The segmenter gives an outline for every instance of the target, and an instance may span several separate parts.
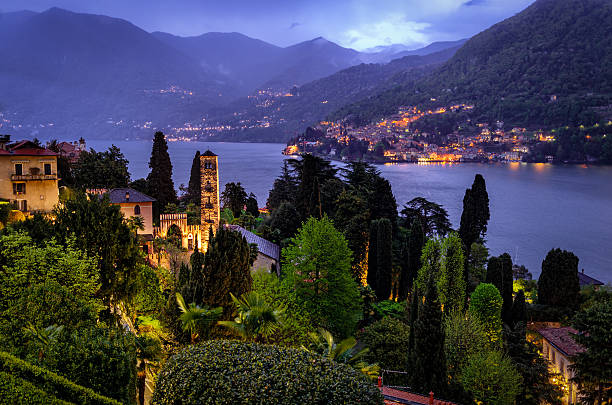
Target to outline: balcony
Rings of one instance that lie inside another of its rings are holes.
[[[46,175],[44,174],[11,174],[11,181],[33,181],[52,180],[56,180],[58,179],[57,174],[54,173]]]

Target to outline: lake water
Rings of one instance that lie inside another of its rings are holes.
[[[427,165],[405,164],[379,166],[382,175],[390,181],[400,209],[408,201],[417,196],[422,196],[445,207],[454,226],[458,228],[465,189],[471,186],[476,173],[482,174],[486,180],[490,201],[491,219],[488,226],[487,243],[491,254],[498,255],[507,251],[520,264],[524,264],[537,277],[540,272],[542,261],[549,250],[557,247],[574,252],[580,259],[579,267],[592,276],[605,282],[612,282],[612,167],[562,166],[514,163],[510,164],[485,164]],[[279,175],[284,156],[280,153],[284,145],[277,144],[215,143],[195,142],[169,142],[169,152],[173,163],[175,187],[188,183],[192,160],[196,150],[203,152],[209,148],[219,156],[220,184],[240,181],[248,192],[253,192],[263,206],[275,178]],[[130,162],[129,169],[133,179],[144,177],[149,173],[148,164],[152,143],[143,141],[115,142]],[[110,145],[103,141],[92,141],[87,144],[97,150],[105,149]]]

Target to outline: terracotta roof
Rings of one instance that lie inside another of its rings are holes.
[[[538,331],[542,336],[546,340],[553,346],[567,356],[572,356],[585,351],[585,348],[574,341],[571,334],[578,334],[579,332],[573,328],[569,327],[561,327],[559,328],[545,328]]]
[[[57,156],[57,153],[43,147],[38,146],[31,141],[27,140],[23,140],[6,146],[8,147],[6,149],[2,154],[4,155],[23,156]]]
[[[149,196],[134,189],[130,188],[117,188],[109,190],[109,194],[110,203],[120,204],[121,203],[132,203],[153,202],[157,200]],[[126,199],[126,193],[129,193],[129,200]]]
[[[581,287],[591,285],[604,285],[604,283],[587,275],[582,272],[578,272],[579,283]]]
[[[428,396],[422,395],[400,390],[387,387],[382,387],[381,391],[385,399],[385,404],[397,404],[420,405],[428,405],[430,404]],[[434,398],[433,403],[435,405],[456,405],[455,403]]]
[[[277,261],[281,260],[280,259],[280,247],[277,245],[237,225],[230,225],[229,228],[235,231],[239,232],[244,236],[248,243],[253,243],[257,245],[259,252]]]

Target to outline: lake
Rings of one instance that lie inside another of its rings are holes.
[[[488,226],[487,245],[494,256],[508,251],[518,264],[523,264],[537,277],[540,272],[542,261],[549,250],[557,247],[574,252],[580,259],[579,268],[589,275],[605,282],[612,282],[612,167],[596,166],[558,166],[546,164],[436,164],[430,165],[402,164],[378,166],[383,176],[390,181],[400,209],[408,201],[417,196],[422,196],[445,207],[454,226],[458,227],[462,209],[462,202],[466,187],[470,187],[476,173],[482,174],[486,180],[490,201],[491,219]],[[175,188],[188,183],[191,164],[196,150],[203,152],[209,148],[219,156],[220,184],[240,181],[248,192],[253,192],[263,207],[274,180],[279,174],[285,156],[281,155],[282,144],[217,143],[195,142],[169,142],[169,151],[172,160]],[[140,141],[115,142],[130,162],[129,167],[132,179],[146,177],[152,142]],[[87,146],[100,151],[111,145],[103,141],[90,141]]]

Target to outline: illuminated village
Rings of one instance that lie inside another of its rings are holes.
[[[404,106],[399,108],[397,114],[384,118],[373,124],[359,127],[340,121],[321,121],[312,132],[314,138],[306,133],[290,142],[283,153],[287,155],[293,155],[307,151],[333,159],[346,161],[360,159],[382,163],[404,162],[425,163],[444,162],[448,163],[471,162],[521,162],[530,152],[532,145],[541,142],[555,142],[554,136],[543,131],[528,131],[524,128],[504,129],[504,122],[486,123],[473,123],[469,120],[459,126],[460,130],[456,130],[449,134],[435,134],[420,129],[415,124],[425,117],[455,112],[466,112],[473,109],[472,105],[459,104],[432,110],[422,111],[415,107]],[[351,147],[355,142],[367,146],[367,151]],[[547,156],[547,160],[552,161],[553,156]]]

